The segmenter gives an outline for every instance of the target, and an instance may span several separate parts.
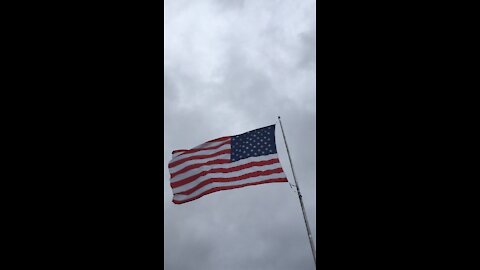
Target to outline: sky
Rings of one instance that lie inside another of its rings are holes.
[[[276,142],[281,164],[290,182],[295,183],[277,117],[281,117],[295,171],[301,190],[314,241],[316,247],[316,29],[316,5],[314,0],[279,1],[269,0],[164,0],[164,191],[164,270],[253,270],[314,269],[314,263],[297,194],[287,183],[272,183],[213,193],[186,204],[176,205],[171,202],[173,195],[169,183],[168,164],[173,150],[192,148],[206,141],[224,136],[235,135],[276,123]]]

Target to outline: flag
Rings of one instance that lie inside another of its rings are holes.
[[[209,141],[189,150],[176,150],[172,152],[172,159],[168,165],[171,178],[170,183],[174,195],[173,202],[177,205],[195,200],[203,196],[214,192],[254,185],[278,182],[288,182],[278,158],[275,140],[275,125],[272,125],[244,133],[239,135],[222,137]]]

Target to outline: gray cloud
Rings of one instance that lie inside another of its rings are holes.
[[[313,269],[313,261],[302,215],[297,196],[288,184],[270,184],[214,193],[187,204],[175,205],[171,202],[172,197],[167,166],[172,150],[193,147],[208,140],[227,135],[233,135],[275,123],[277,115],[281,115],[313,234],[316,240],[316,155],[315,151],[316,109],[315,92],[316,82],[316,55],[315,0],[290,1],[258,0],[231,1],[211,0],[197,1],[165,0],[164,71],[165,123],[164,181],[165,269],[170,270],[302,269]],[[279,125],[277,125],[277,143],[280,159],[289,180],[294,183]]]

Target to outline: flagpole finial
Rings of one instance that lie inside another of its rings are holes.
[[[278,116],[278,119],[280,119],[280,116]]]

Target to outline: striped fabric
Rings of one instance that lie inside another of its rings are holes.
[[[171,177],[170,182],[174,196],[172,201],[177,205],[195,200],[205,195],[218,191],[239,188],[252,185],[279,182],[288,182],[278,158],[275,141],[275,125],[250,131],[240,135],[223,137],[209,141],[189,150],[175,150],[172,154],[172,159],[168,165]]]

